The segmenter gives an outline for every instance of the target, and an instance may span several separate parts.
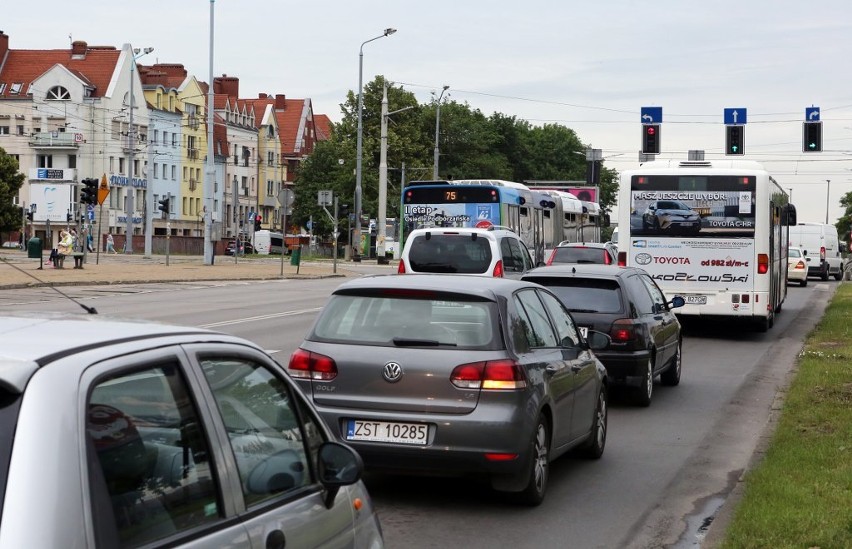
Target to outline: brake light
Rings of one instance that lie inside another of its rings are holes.
[[[293,352],[290,358],[288,367],[291,377],[299,379],[309,379],[317,381],[329,381],[335,378],[338,372],[336,364],[334,360],[327,356],[305,350],[300,348]]]
[[[627,266],[626,265],[626,259],[627,255],[626,252],[618,252],[618,266],[623,267]]]
[[[795,268],[796,269],[804,269],[806,268],[804,262],[800,260],[797,264]]]
[[[451,383],[457,387],[464,389],[500,390],[518,390],[526,387],[525,377],[520,367],[514,360],[507,359],[493,361],[470,363],[457,366],[451,373]]]
[[[612,263],[610,255],[608,251],[604,250],[604,264],[609,265]]]
[[[826,259],[826,249],[825,247],[821,247],[820,250],[820,260],[823,261]]]
[[[406,272],[405,263],[404,265],[404,260],[400,260],[398,266],[398,274],[405,274]]]
[[[635,338],[635,328],[632,320],[628,319],[620,319],[613,322],[613,323],[610,333],[612,343],[617,343],[621,344],[629,342]]]
[[[498,260],[494,268],[492,275],[493,277],[497,277],[502,278],[504,275],[503,264],[502,260]]]
[[[769,256],[766,254],[758,254],[758,274],[766,274],[769,269],[768,265],[769,263]]]
[[[553,249],[546,262],[546,265],[550,266],[551,264],[552,266],[556,253],[556,249]]]
[[[486,460],[494,462],[499,462],[512,461],[518,458],[520,454],[514,453],[484,453]]]

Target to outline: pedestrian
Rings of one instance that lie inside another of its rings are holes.
[[[95,251],[93,244],[93,237],[91,233],[92,232],[88,232],[86,238],[87,244],[87,248],[88,252],[92,253],[96,252]]]
[[[69,232],[71,239],[71,243],[70,252],[78,252],[78,236],[75,228],[71,228]]]
[[[113,254],[117,254],[118,253],[115,249],[114,244],[114,239],[112,234],[108,232],[106,243],[106,249],[107,253],[112,252]]]

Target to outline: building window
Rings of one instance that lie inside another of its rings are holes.
[[[45,100],[66,100],[66,101],[71,99],[71,95],[67,89],[61,86],[54,86],[48,90],[46,95]]]
[[[77,156],[73,154],[69,155],[68,156],[68,168],[71,169],[75,169],[77,168],[76,164]]]
[[[273,196],[274,190],[274,182],[270,180],[271,181],[267,181],[267,190],[266,192],[267,196]]]
[[[9,93],[11,95],[16,95],[20,94],[23,84],[24,83],[13,83],[10,88]]]
[[[0,126],[0,135],[9,135],[10,133],[10,127],[8,126]]]
[[[268,166],[274,166],[274,153],[272,152],[268,152],[267,163]]]
[[[178,135],[173,133],[172,136],[172,141],[171,143],[172,147],[177,147],[178,145],[177,138],[178,140]]]
[[[168,136],[169,132],[164,131],[163,134],[163,138],[162,143],[163,145],[167,145],[168,143]]]
[[[153,138],[153,143],[155,143],[156,144],[159,140],[159,130],[155,129],[154,131]]]
[[[40,154],[36,156],[36,167],[41,168],[53,168],[52,159],[52,155],[42,155]]]
[[[18,136],[23,136],[24,134],[24,126],[22,125],[17,125],[16,130],[17,130],[16,133]]]
[[[176,167],[177,166],[173,165],[171,167],[171,178],[172,180],[176,180]]]
[[[167,170],[168,166],[165,164],[163,164],[162,167],[162,179],[167,179]]]

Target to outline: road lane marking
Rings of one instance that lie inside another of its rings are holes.
[[[252,317],[248,317],[240,319],[235,319],[207,324],[199,325],[200,328],[211,328],[244,323],[298,315],[319,312],[323,307],[316,307],[309,309],[290,311],[265,315],[261,315]]]

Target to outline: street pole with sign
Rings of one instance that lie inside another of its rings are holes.
[[[284,271],[284,262],[285,254],[284,252],[287,247],[287,218],[288,210],[294,201],[294,194],[292,190],[287,188],[282,188],[279,192],[277,196],[278,201],[282,209],[282,248],[281,259],[280,276],[283,277]]]

